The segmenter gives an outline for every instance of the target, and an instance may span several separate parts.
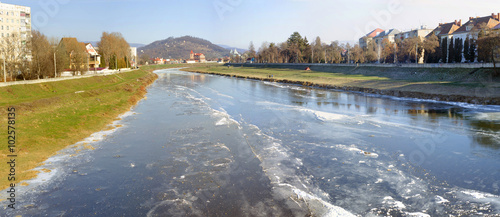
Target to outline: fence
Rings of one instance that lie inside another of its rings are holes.
[[[376,67],[393,67],[416,68],[493,68],[493,63],[440,63],[418,64],[334,64],[312,63],[228,63],[228,65],[239,66],[255,66],[284,67],[300,67],[323,66],[333,66],[331,67],[338,66],[336,67],[346,66],[357,67],[355,66]]]

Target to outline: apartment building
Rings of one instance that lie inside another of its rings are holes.
[[[27,39],[31,33],[31,8],[29,7],[17,5],[2,3],[0,1],[0,37],[6,37],[10,36],[15,33],[20,35],[23,40]]]

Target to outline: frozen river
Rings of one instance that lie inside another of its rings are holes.
[[[147,99],[142,101],[118,123],[124,126],[113,131],[97,133],[87,141],[72,146],[49,160],[44,167],[50,171],[35,180],[28,181],[29,186],[19,188],[17,211],[0,210],[10,216],[240,216],[446,216],[451,215],[496,216],[500,215],[500,107],[442,103],[418,100],[392,98],[258,81],[183,72],[176,69],[156,71],[160,78],[148,89]]]

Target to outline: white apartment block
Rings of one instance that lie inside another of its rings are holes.
[[[15,33],[20,35],[23,40],[26,40],[31,34],[31,8],[29,7],[10,4],[2,3],[0,1],[0,37],[7,37]]]

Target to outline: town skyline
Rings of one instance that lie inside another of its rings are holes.
[[[244,1],[196,1],[188,3],[150,0],[130,0],[122,1],[108,0],[104,1],[58,0],[32,2],[25,0],[3,0],[2,3],[24,5],[32,8],[33,29],[38,30],[50,37],[75,37],[82,41],[97,41],[103,31],[112,32],[121,32],[128,42],[133,43],[147,44],[173,36],[178,37],[186,35],[207,39],[215,44],[220,44],[247,49],[251,40],[257,49],[264,42],[281,42],[296,30],[311,41],[318,36],[326,43],[333,41],[356,43],[360,37],[377,28],[407,30],[419,28],[423,25],[432,30],[440,23],[446,23],[461,19],[465,22],[469,17],[484,16],[500,12],[499,3],[492,0],[487,0],[479,4],[467,1],[413,1],[385,0],[380,3],[375,3],[362,0],[350,1],[323,2],[315,0],[285,0],[269,2],[257,1],[252,3]],[[92,10],[80,10],[93,5]],[[273,34],[261,34],[266,31]]]

